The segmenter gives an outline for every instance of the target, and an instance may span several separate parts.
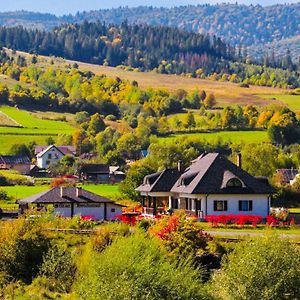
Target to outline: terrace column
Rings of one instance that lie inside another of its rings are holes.
[[[173,197],[171,196],[169,196],[169,209],[170,209],[174,208],[172,206]]]

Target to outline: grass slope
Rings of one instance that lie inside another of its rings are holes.
[[[17,127],[1,127],[1,125],[7,125],[7,120],[0,119],[0,154],[7,153],[12,146],[12,145],[21,143],[28,144],[34,140],[37,144],[45,144],[47,137],[52,136],[55,138],[57,135],[62,134],[70,135],[73,133],[74,129],[69,122],[58,121],[38,118],[39,114],[37,112],[31,113],[27,111],[20,110],[14,107],[2,106],[1,105],[0,110],[3,114],[0,114],[0,116],[6,115],[17,123],[23,126],[23,128]]]
[[[279,94],[260,94],[262,95],[257,95],[269,101],[270,99],[275,105],[279,101],[285,104],[292,110],[299,113],[300,111],[300,96],[298,95]]]

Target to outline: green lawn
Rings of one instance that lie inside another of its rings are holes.
[[[171,135],[167,137],[160,137],[159,140],[162,141],[166,141],[181,137],[185,137],[192,140],[205,140],[208,142],[212,142],[216,141],[220,139],[224,142],[231,141],[229,142],[236,143],[244,142],[247,143],[261,143],[259,142],[269,141],[269,139],[266,131],[222,131],[218,132],[206,133],[177,134]]]
[[[119,195],[119,189],[118,185],[111,185],[105,184],[102,184],[98,185],[84,185],[81,187],[89,191],[105,197],[111,197],[113,198]]]
[[[71,135],[75,129],[67,122],[41,119],[37,117],[37,113],[32,114],[27,111],[20,110],[14,107],[0,106],[0,111],[8,116],[24,127],[25,128],[11,127],[0,127],[0,154],[8,153],[9,149],[15,144],[28,144],[33,141],[34,141],[38,144],[44,145],[47,137],[51,136],[55,139],[57,135],[62,134]]]
[[[10,201],[0,201],[0,208],[5,209],[17,209],[18,206],[15,203],[16,199],[18,200],[23,199],[41,192],[45,191],[50,188],[48,185],[38,185],[34,186],[10,186],[0,187],[0,190],[3,190],[7,192],[9,196],[14,199]],[[100,184],[102,185],[83,185],[82,188],[95,193],[104,197],[115,199],[119,194],[118,185]]]
[[[264,99],[274,99],[274,104],[278,104],[278,101],[285,103],[291,110],[296,111],[300,111],[300,96],[298,95],[276,94],[278,95],[266,94],[260,94],[256,96],[258,96]]]

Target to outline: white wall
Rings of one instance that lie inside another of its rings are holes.
[[[47,168],[50,167],[48,166],[57,162],[63,157],[64,157],[64,154],[63,154],[54,147],[52,147],[41,157],[37,157],[37,166],[40,168]],[[51,154],[51,158],[49,160],[48,155]],[[49,164],[46,163],[49,162]]]
[[[107,220],[112,220],[115,216],[122,215],[122,207],[117,205],[108,203],[107,206]],[[115,209],[115,212],[110,211],[113,209]]]
[[[103,220],[104,218],[104,204],[102,203],[97,207],[77,207],[76,203],[75,205],[74,203],[74,215],[89,216],[93,216],[93,219],[98,220]],[[112,220],[114,217],[122,214],[122,207],[115,204],[107,203],[107,217],[106,215],[107,220]],[[71,217],[71,207],[57,207],[59,208],[54,208],[54,213],[55,215],[59,215],[65,217]],[[115,211],[114,213],[112,210],[113,208]]]
[[[209,195],[207,199],[207,215],[226,215],[235,214],[254,215],[265,216],[269,215],[269,202],[268,195]],[[239,200],[253,200],[253,207],[252,211],[239,211]],[[227,211],[214,211],[214,200],[227,200],[228,207]],[[203,198],[201,203],[205,202],[205,198]],[[201,207],[204,208],[204,205]]]

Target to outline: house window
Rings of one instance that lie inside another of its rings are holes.
[[[111,212],[114,213],[115,213],[115,208],[111,208]]]
[[[52,154],[50,152],[48,155],[48,159],[51,159],[52,158]]]
[[[227,211],[228,209],[228,201],[226,200],[215,200],[214,203],[214,211]]]
[[[239,211],[252,211],[253,209],[253,201],[251,200],[240,200],[239,203]]]
[[[228,181],[226,185],[228,187],[241,187],[243,186],[241,181],[237,178],[233,178],[229,180]]]

